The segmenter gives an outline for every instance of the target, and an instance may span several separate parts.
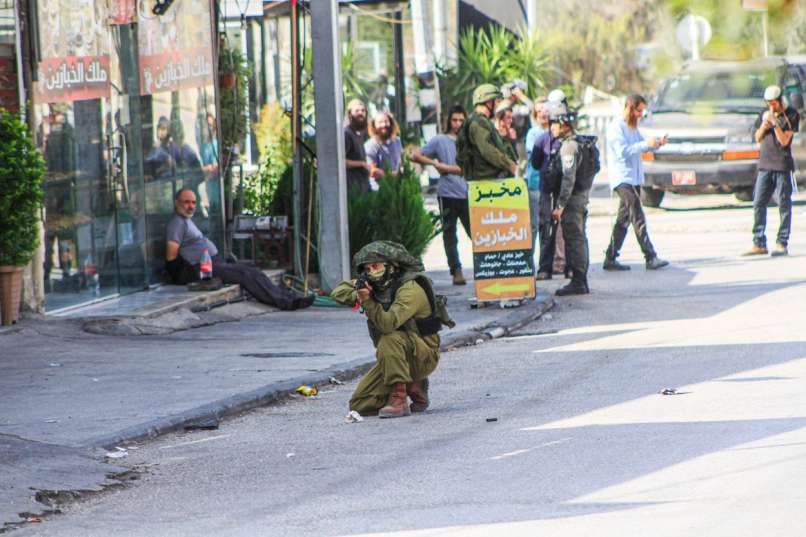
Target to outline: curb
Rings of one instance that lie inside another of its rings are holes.
[[[238,394],[173,415],[153,420],[121,430],[111,434],[99,436],[84,442],[81,447],[110,449],[122,444],[153,438],[182,429],[188,424],[201,420],[230,416],[272,403],[292,393],[301,385],[325,385],[334,377],[345,381],[354,379],[369,370],[375,362],[375,356],[368,356],[334,366],[325,370],[270,384],[254,390]],[[555,301],[548,295],[541,295],[532,303],[517,309],[503,318],[478,328],[466,330],[445,336],[440,347],[441,353],[463,347],[475,345],[508,335],[535,320],[554,307]]]

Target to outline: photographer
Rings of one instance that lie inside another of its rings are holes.
[[[776,248],[772,251],[771,256],[788,256],[788,243],[791,227],[791,216],[794,163],[791,150],[792,137],[799,131],[799,114],[791,107],[784,107],[781,88],[777,86],[768,86],[764,92],[764,96],[768,109],[759,115],[755,125],[755,139],[760,145],[760,155],[754,193],[754,206],[753,247],[743,255],[764,255],[768,253],[765,235],[767,206],[774,192],[778,201],[780,221],[776,243]]]
[[[331,294],[333,300],[346,305],[360,305],[366,317],[370,336],[376,349],[377,363],[360,381],[350,400],[349,407],[363,416],[376,415],[382,418],[393,418],[406,416],[413,412],[424,412],[428,406],[428,376],[436,369],[439,359],[440,338],[438,332],[443,324],[452,325],[442,302],[435,297],[430,281],[425,275],[422,263],[409,254],[402,245],[388,241],[376,241],[363,247],[353,258],[353,267],[360,275],[357,280],[342,282]],[[413,402],[407,405],[407,395]]]

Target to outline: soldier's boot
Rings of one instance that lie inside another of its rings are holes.
[[[393,389],[388,398],[386,405],[380,409],[378,414],[380,418],[393,418],[402,417],[410,415],[410,411],[407,404],[406,383],[398,383],[394,385]]]
[[[465,279],[461,268],[457,268],[454,272],[452,277],[453,281],[453,285],[466,285],[466,281]]]
[[[428,392],[429,384],[428,377],[420,381],[407,384],[406,387],[407,393],[412,402],[410,406],[411,413],[423,412],[428,408],[429,404]]]
[[[586,276],[578,276],[575,272],[570,282],[570,283],[565,286],[558,289],[555,293],[556,296],[564,296],[588,294],[590,291],[587,282]]]

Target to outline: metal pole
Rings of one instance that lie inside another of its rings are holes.
[[[395,111],[399,124],[406,125],[405,83],[404,45],[403,41],[402,14],[400,11],[396,11],[393,18],[397,21],[393,26],[393,33],[394,39],[393,43],[394,53],[394,71],[395,99]]]
[[[768,58],[769,54],[768,31],[768,12],[765,10],[763,13],[762,21],[763,43],[763,56]]]
[[[343,280],[349,278],[349,245],[344,137],[342,128],[343,116],[343,94],[341,78],[340,52],[338,40],[338,3],[334,0],[329,1],[319,0],[311,2],[312,40],[317,138],[319,142],[317,146],[319,209],[319,255],[321,287],[326,291],[330,291]]]
[[[299,14],[298,0],[292,0],[291,5],[292,69],[292,114],[291,118],[293,151],[294,155],[292,173],[293,188],[292,217],[294,232],[294,256],[293,260],[294,272],[297,277],[304,278],[301,247],[303,194],[303,161],[302,148],[300,143],[301,131],[301,115],[300,102],[301,87],[300,80],[301,64],[299,54],[300,47],[298,18]]]
[[[528,29],[531,35],[532,34],[537,31],[538,21],[538,15],[539,11],[538,6],[538,0],[527,0],[527,19]]]

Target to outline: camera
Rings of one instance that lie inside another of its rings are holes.
[[[524,93],[527,91],[528,87],[527,83],[522,80],[517,79],[505,84],[501,88],[501,92],[504,98],[507,99],[511,98],[513,92],[515,88],[520,89]]]

